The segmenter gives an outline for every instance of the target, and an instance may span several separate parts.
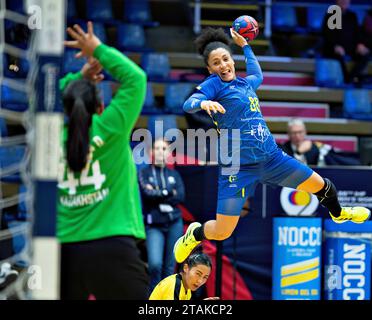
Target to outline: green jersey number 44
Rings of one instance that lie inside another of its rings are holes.
[[[100,190],[102,186],[106,179],[106,175],[101,173],[99,160],[95,160],[93,163],[93,156],[94,148],[91,145],[86,166],[82,171],[80,177],[76,178],[73,172],[67,168],[67,176],[66,173],[66,166],[65,162],[61,163],[61,168],[60,173],[63,175],[60,180],[61,181],[58,186],[63,189],[68,188],[69,195],[75,195],[78,187],[81,186],[85,186],[94,185],[95,191]],[[68,179],[63,179],[66,177]],[[91,172],[91,175],[88,174]]]

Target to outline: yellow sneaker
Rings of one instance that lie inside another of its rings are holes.
[[[364,207],[343,207],[341,213],[339,217],[335,217],[330,214],[330,215],[332,219],[335,223],[343,223],[347,221],[351,221],[355,223],[362,223],[368,220],[371,214],[370,210]]]
[[[174,252],[175,259],[178,263],[182,263],[190,254],[193,250],[201,241],[196,241],[193,232],[196,228],[201,226],[201,224],[197,222],[194,222],[189,225],[185,234],[186,235],[184,235],[178,239],[174,246],[173,252]]]

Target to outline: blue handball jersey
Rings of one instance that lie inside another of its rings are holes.
[[[200,105],[203,100],[209,100],[216,101],[222,105],[226,111],[224,114],[220,113],[212,114],[213,120],[220,134],[219,138],[220,146],[219,163],[223,165],[232,165],[221,160],[222,154],[227,154],[228,158],[234,157],[239,154],[239,161],[241,165],[256,163],[266,160],[276,152],[278,147],[264,120],[261,112],[258,98],[255,92],[262,82],[263,78],[262,72],[257,60],[250,46],[247,45],[243,47],[245,58],[248,77],[239,77],[229,82],[225,82],[217,75],[211,75],[202,83],[198,86],[196,91],[185,103],[183,108],[187,112],[192,113],[201,110]],[[222,142],[228,140],[227,144]]]

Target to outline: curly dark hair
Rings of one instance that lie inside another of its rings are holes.
[[[230,46],[229,48],[231,42],[228,36],[222,28],[213,28],[209,27],[204,29],[200,35],[195,39],[195,43],[198,53],[203,56],[205,62],[207,65],[208,57],[210,52],[216,49],[221,47],[227,50],[232,53]]]

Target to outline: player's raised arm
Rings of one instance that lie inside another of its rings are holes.
[[[252,49],[247,40],[238,33],[231,28],[230,31],[232,38],[236,44],[242,48],[244,52],[245,59],[246,65],[247,77],[246,77],[249,81],[253,89],[256,90],[261,84],[263,80],[263,74],[261,68],[257,59]]]
[[[120,87],[113,98],[110,103],[110,111],[105,116],[110,118],[108,122],[113,121],[118,129],[124,128],[129,134],[139,114],[145,97],[146,85],[146,74],[139,66],[116,49],[102,43],[93,31],[93,23],[88,21],[88,32],[86,32],[77,24],[72,28],[68,28],[67,31],[74,41],[65,41],[66,46],[81,50],[76,56],[78,58],[83,56],[96,58],[107,72],[120,83]]]

